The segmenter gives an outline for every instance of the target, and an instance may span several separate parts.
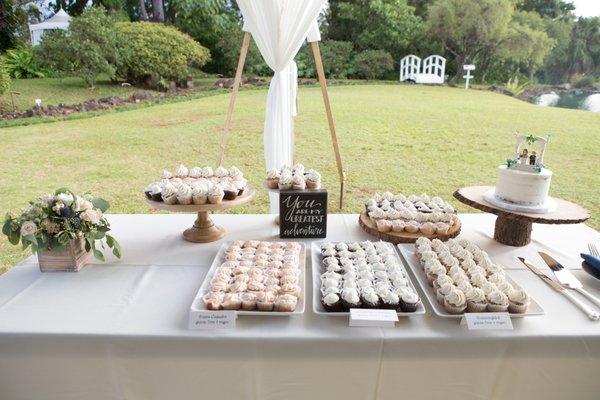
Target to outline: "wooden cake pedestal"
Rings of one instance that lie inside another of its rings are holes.
[[[242,195],[233,200],[223,200],[221,204],[187,205],[169,205],[164,203],[146,199],[147,202],[151,208],[176,212],[192,213],[197,211],[197,218],[193,226],[187,229],[183,233],[184,239],[191,242],[202,243],[214,242],[225,236],[225,229],[215,224],[211,219],[209,215],[210,212],[236,207],[248,203],[254,199],[256,192],[253,187],[247,186]]]
[[[489,186],[474,186],[459,189],[454,193],[454,197],[463,203],[480,210],[497,215],[495,224],[494,239],[500,243],[511,246],[522,247],[531,242],[532,223],[549,224],[572,224],[581,223],[590,218],[589,212],[581,206],[565,200],[553,198],[556,203],[556,210],[543,214],[514,212],[502,209],[486,201],[483,195],[489,190],[493,188]]]
[[[455,223],[448,232],[446,235],[438,234],[426,235],[420,232],[415,233],[403,232],[382,232],[378,230],[375,223],[371,220],[364,210],[359,216],[359,224],[362,229],[368,233],[379,238],[379,239],[396,244],[401,243],[414,243],[418,238],[423,237],[431,239],[439,239],[443,241],[453,238],[459,235],[461,228],[461,221],[457,218],[455,219]]]

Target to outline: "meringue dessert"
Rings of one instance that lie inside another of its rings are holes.
[[[234,166],[228,169],[221,166],[215,169],[208,167],[194,167],[190,169],[182,164],[172,173],[166,169],[161,173],[160,180],[152,183],[145,188],[144,192],[148,199],[155,201],[160,201],[170,205],[178,204],[183,205],[219,204],[223,201],[230,201],[242,195],[248,183],[239,169]]]
[[[216,268],[211,278],[208,291],[204,293],[202,299],[207,309],[212,310],[276,311],[281,312],[292,312],[296,309],[299,299],[303,294],[300,285],[300,259],[301,245],[296,242],[271,242],[250,240],[252,241],[237,241],[228,246],[223,254],[220,266]]]
[[[327,312],[343,312],[353,308],[392,309],[402,312],[415,312],[420,301],[419,297],[411,285],[404,269],[390,244],[385,242],[374,242],[367,241],[359,243],[338,243],[324,242],[321,246],[322,263],[320,279],[321,303]]]
[[[401,233],[399,232],[418,233],[429,236],[437,234],[446,235],[458,221],[455,210],[451,205],[439,197],[431,197],[426,194],[405,196],[404,194],[394,194],[390,192],[384,192],[383,194],[375,193],[375,195],[365,201],[365,208],[369,218],[376,226],[378,231],[386,233],[390,232]]]
[[[439,303],[451,314],[461,314],[465,312],[496,312],[525,313],[530,305],[529,295],[521,288],[516,287],[508,281],[503,267],[493,263],[488,254],[473,243],[463,238],[455,239],[450,239],[445,243],[438,239],[431,240],[422,236],[415,243],[415,254],[419,260],[429,283]]]
[[[321,189],[321,177],[320,173],[313,169],[305,170],[304,164],[297,163],[292,167],[284,166],[279,169],[268,170],[265,180],[265,185],[270,189],[288,190]]]

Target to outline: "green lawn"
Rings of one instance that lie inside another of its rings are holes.
[[[554,172],[551,194],[581,203],[592,211],[591,227],[600,228],[597,218],[600,212],[598,161],[600,115],[584,111],[540,107],[494,93],[456,88],[400,85],[333,86],[330,92],[344,161],[349,173],[345,212],[359,212],[365,197],[374,191],[426,192],[449,199],[458,186],[495,183],[496,167],[510,155],[514,145],[513,134],[516,130],[538,134],[553,133],[545,162]],[[173,169],[180,161],[190,165],[214,164],[229,97],[224,94],[190,101],[163,105],[84,119],[1,129],[2,145],[0,152],[0,213],[25,207],[30,198],[58,187],[67,186],[76,191],[91,190],[112,202],[112,213],[148,213],[141,191],[147,183],[155,179],[163,168]],[[331,189],[332,211],[336,211],[338,181],[320,91],[317,87],[302,87],[299,94],[299,115],[296,119],[296,160],[323,173],[325,186]],[[238,165],[254,185],[260,187],[264,172],[262,133],[266,90],[241,91],[235,115],[232,134],[226,154],[226,165]],[[14,248],[2,237],[0,241],[0,267],[8,267],[26,255]],[[261,190],[253,203],[234,212],[267,212],[267,195]],[[461,211],[472,210],[459,205]]]
[[[11,90],[20,93],[20,95],[14,95],[15,104],[18,110],[24,110],[35,106],[35,99],[40,98],[44,106],[51,105],[58,105],[59,103],[70,104],[80,103],[87,100],[105,98],[103,97],[116,96],[127,97],[141,90],[139,88],[131,87],[123,87],[113,84],[106,78],[100,78],[93,89],[88,88],[82,79],[73,77],[61,78],[22,79],[13,79],[11,82]],[[10,95],[6,94],[0,97],[0,102],[10,109],[11,105]]]

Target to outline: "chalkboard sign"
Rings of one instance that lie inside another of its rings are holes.
[[[327,227],[327,190],[302,190],[298,191],[290,190],[284,191],[283,189],[280,193],[280,238],[294,238],[298,239],[307,238],[325,238]]]

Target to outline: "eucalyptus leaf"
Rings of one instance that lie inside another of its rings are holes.
[[[101,210],[103,213],[107,211],[110,205],[109,204],[107,201],[99,197],[95,197],[97,198],[92,199],[92,202],[93,206]]]
[[[103,262],[105,261],[104,255],[103,255],[101,251],[94,249],[93,252],[95,258]]]

